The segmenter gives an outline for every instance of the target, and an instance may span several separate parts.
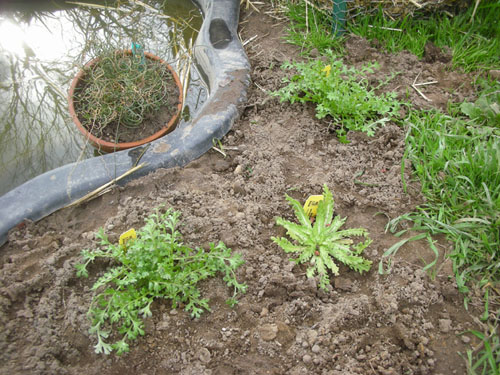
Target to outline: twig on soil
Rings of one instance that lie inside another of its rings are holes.
[[[277,6],[279,7],[275,7],[271,10],[263,13],[274,19],[279,21],[284,20],[288,20],[288,18],[286,17],[279,17],[278,14],[286,14],[287,12],[286,8]]]
[[[261,86],[255,82],[254,83],[259,89],[265,93],[267,93],[265,89]]]
[[[249,43],[255,40],[258,36],[257,34],[252,37],[248,39],[244,42],[243,41],[242,45],[245,46]]]
[[[288,19],[284,17],[280,17],[276,16],[275,12],[273,11],[268,11],[270,12],[265,12],[265,14],[278,21],[280,21],[280,23],[278,23],[278,25],[283,23],[288,22]],[[275,27],[276,25],[277,24],[273,24],[272,27]]]
[[[427,82],[419,83],[414,84],[414,86],[421,86],[435,84],[439,82],[437,81],[431,81]]]
[[[251,57],[255,58],[258,57],[260,54],[264,52],[264,50],[260,50],[260,51]]]
[[[240,5],[244,3],[246,3],[246,9],[248,10],[250,6],[257,12],[259,13],[260,12],[256,6],[254,4],[254,2],[253,2],[249,0],[241,0],[240,3]],[[257,4],[261,5],[264,3],[260,2],[255,2],[256,5]]]
[[[277,27],[281,25],[286,23],[287,22],[289,21],[285,19],[285,20],[282,21],[278,23],[273,24],[271,27]]]
[[[369,362],[370,367],[374,374],[378,374],[377,373],[374,368],[371,362],[372,360],[373,359],[368,359],[368,364]]]
[[[425,96],[416,86],[412,84],[412,88],[426,100],[426,101],[431,102],[432,102],[432,100]]]
[[[430,102],[432,102],[432,100],[427,97],[419,90],[417,86],[429,85],[430,84],[437,83],[437,81],[434,81],[422,83],[416,83],[419,76],[420,76],[420,71],[412,83],[411,87],[427,101]]]
[[[140,169],[146,165],[146,163],[143,163],[130,169],[118,177],[105,184],[91,192],[87,194],[81,198],[65,206],[64,208],[74,207],[91,200],[111,190],[111,187],[117,182],[127,176]]]
[[[214,146],[211,148],[218,152],[222,154],[225,159],[227,156],[227,154],[218,148]]]
[[[66,309],[66,305],[65,298],[64,287],[62,290],[62,301],[64,309]]]

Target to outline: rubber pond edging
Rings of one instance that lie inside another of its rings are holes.
[[[168,168],[185,165],[201,156],[213,146],[213,138],[221,139],[230,129],[239,116],[241,107],[247,101],[247,92],[250,82],[250,65],[237,34],[240,0],[193,0],[200,8],[204,20],[194,47],[194,60],[204,75],[209,87],[209,95],[207,100],[197,112],[191,122],[184,126],[147,145],[69,164],[47,172],[32,179],[17,187],[0,197],[0,247],[7,241],[8,231],[25,220],[36,221],[73,202],[130,170],[138,160],[146,165],[118,182],[121,186],[132,180],[150,173],[159,168]]]

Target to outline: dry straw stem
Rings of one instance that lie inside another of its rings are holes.
[[[257,34],[252,37],[243,42],[242,45],[245,46],[249,43],[250,43],[259,37],[258,36]]]
[[[255,5],[255,4],[259,4],[260,5],[265,4],[261,2],[256,2],[248,0],[241,0],[240,3],[240,5],[243,4],[247,5],[244,7],[248,10],[250,6],[251,8],[257,12],[260,12],[256,6]]]
[[[115,7],[106,5],[102,5],[90,3],[81,2],[73,1],[66,1],[67,4],[70,4],[85,7],[98,9],[105,10],[125,11],[129,10],[124,8],[119,7]]]
[[[146,165],[146,163],[143,163],[130,169],[118,177],[105,184],[91,192],[87,194],[81,198],[71,203],[64,207],[65,208],[74,207],[91,200],[109,191],[112,186],[117,182],[127,176],[131,174],[140,169]]]
[[[475,3],[475,4],[471,18],[470,22],[472,23],[474,20],[475,15],[478,7],[480,3],[480,0],[476,0]]]
[[[179,73],[179,78],[181,82],[183,90],[182,94],[183,104],[185,107],[187,92],[191,70],[192,63],[193,49],[193,42],[192,37],[189,41],[190,44],[186,45],[183,38],[179,38],[179,47],[177,50],[177,45],[173,45],[176,51],[175,61],[176,59],[176,69]]]
[[[417,80],[420,75],[420,73],[419,73],[414,80],[411,86],[417,93],[423,97],[426,101],[431,102],[433,101],[430,99],[421,92],[418,88],[418,86],[421,86],[435,84],[439,82],[437,81],[432,81],[420,83],[417,83]]]

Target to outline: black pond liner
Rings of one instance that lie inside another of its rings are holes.
[[[26,219],[36,221],[73,202],[123,174],[136,165],[137,159],[140,158],[139,164],[146,163],[145,166],[119,181],[118,184],[123,185],[132,180],[150,173],[159,168],[168,168],[185,165],[207,152],[213,145],[213,139],[221,139],[230,129],[240,114],[240,110],[247,99],[247,90],[250,83],[250,64],[237,35],[240,0],[194,0],[201,9],[204,20],[194,47],[194,60],[209,86],[209,95],[206,102],[195,114],[190,123],[147,145],[69,164],[47,172],[30,180],[0,197],[0,246],[6,242],[8,231]]]

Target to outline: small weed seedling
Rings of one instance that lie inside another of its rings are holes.
[[[307,270],[307,277],[311,278],[318,274],[320,278],[319,286],[326,290],[329,283],[328,268],[335,275],[339,274],[339,270],[332,257],[361,273],[370,269],[372,262],[361,257],[361,253],[372,241],[368,237],[368,232],[362,228],[339,230],[345,222],[346,218],[333,217],[334,207],[333,195],[325,184],[323,195],[323,200],[319,202],[315,221],[313,225],[299,202],[286,194],[286,198],[290,203],[300,224],[293,223],[282,218],[277,218],[277,224],[282,226],[287,230],[287,234],[297,243],[291,243],[288,239],[272,237],[273,241],[277,244],[287,253],[299,253],[298,259],[290,259],[298,264],[309,262],[310,266]],[[349,236],[365,236],[366,241],[353,245],[353,241]]]
[[[110,243],[102,229],[98,234],[101,249],[82,251],[85,263],[76,265],[77,276],[88,277],[86,266],[97,258],[107,258],[112,260],[115,265],[97,280],[92,288],[95,293],[87,315],[91,321],[90,332],[98,337],[94,352],[108,354],[115,349],[118,355],[129,350],[128,340],[133,340],[139,335],[144,335],[144,324],[140,317],[147,317],[152,315],[150,308],[155,298],[171,299],[173,308],[185,303],[185,310],[190,312],[193,317],[199,317],[204,309],[209,310],[208,300],[203,298],[197,286],[198,282],[221,273],[227,285],[234,288],[234,295],[226,302],[232,306],[237,303],[236,296],[246,291],[246,285],[238,283],[235,277],[235,270],[244,262],[238,254],[232,255],[230,250],[221,242],[217,245],[211,243],[209,250],[198,248],[194,250],[182,244],[180,231],[176,230],[180,213],[169,209],[163,214],[157,212],[149,216],[144,227],[137,232],[137,238],[128,240],[127,247]],[[110,329],[114,324],[123,338],[111,344],[104,341],[110,336]]]

